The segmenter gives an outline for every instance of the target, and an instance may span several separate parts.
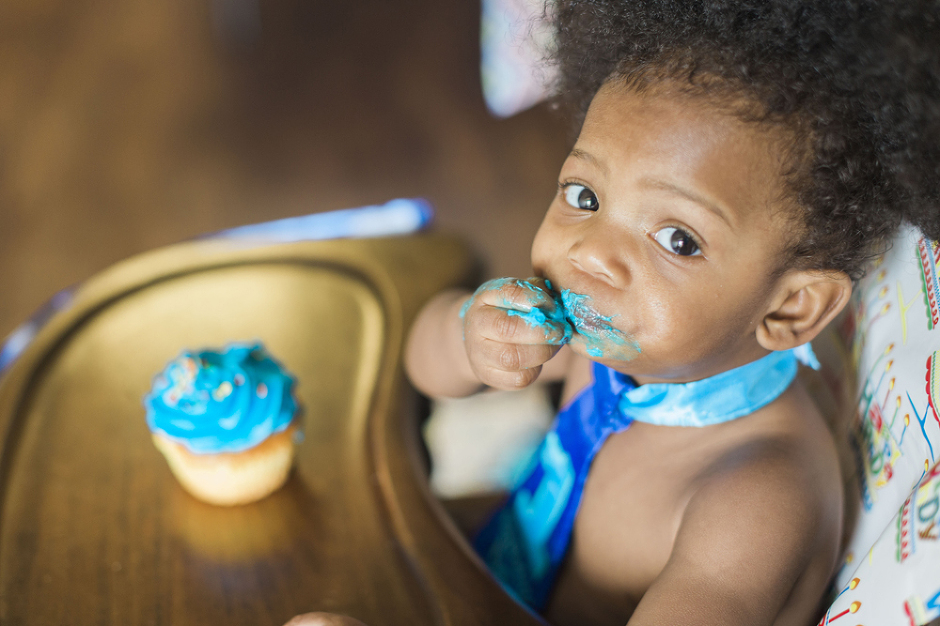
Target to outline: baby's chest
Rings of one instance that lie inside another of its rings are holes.
[[[701,459],[691,460],[687,454],[666,449],[640,427],[631,433],[636,425],[629,430],[610,438],[593,462],[576,519],[568,558],[558,583],[560,588],[567,584],[578,587],[582,598],[593,597],[590,602],[619,604],[622,611],[629,613],[663,569],[670,556],[679,526]],[[615,613],[617,606],[609,606]]]

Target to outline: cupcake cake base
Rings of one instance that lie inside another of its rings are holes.
[[[229,506],[248,503],[264,498],[279,488],[286,480],[292,466],[294,450],[293,438],[297,428],[292,425],[286,430],[270,437],[260,444],[244,452],[201,455],[192,453],[182,445],[156,433],[152,435],[153,442],[165,458],[172,472],[185,490],[197,498],[211,504]]]

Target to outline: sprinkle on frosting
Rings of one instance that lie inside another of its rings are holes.
[[[185,351],[154,378],[152,389],[144,398],[148,425],[151,430],[183,445],[193,453],[202,454],[244,451],[257,445],[270,436],[283,431],[289,426],[297,410],[297,404],[291,393],[294,379],[267,354],[261,344],[246,344],[232,343],[220,351],[206,350],[199,352]]]

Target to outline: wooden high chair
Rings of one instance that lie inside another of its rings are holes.
[[[405,385],[400,362],[405,331],[427,297],[464,279],[471,264],[466,250],[455,240],[435,235],[400,238],[311,242],[269,246],[211,240],[184,243],[121,262],[80,286],[45,324],[0,381],[0,418],[2,509],[0,520],[0,622],[7,624],[225,625],[278,626],[296,614],[317,610],[349,614],[373,626],[540,624],[540,620],[504,594],[427,491],[414,398]],[[220,347],[233,340],[260,340],[297,378],[305,432],[293,473],[284,488],[256,504],[231,508],[214,507],[194,500],[178,485],[150,439],[141,402],[155,374],[184,348]]]

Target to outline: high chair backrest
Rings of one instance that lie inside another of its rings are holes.
[[[822,339],[823,377],[846,418],[838,428],[847,439],[846,475],[849,524],[853,526],[843,562],[835,582],[836,598],[819,625],[850,626],[923,625],[940,616],[940,418],[937,403],[940,399],[940,285],[937,267],[940,262],[940,247],[908,226],[899,233],[888,252],[876,260],[868,275],[857,285],[853,299],[836,330],[843,342]]]

